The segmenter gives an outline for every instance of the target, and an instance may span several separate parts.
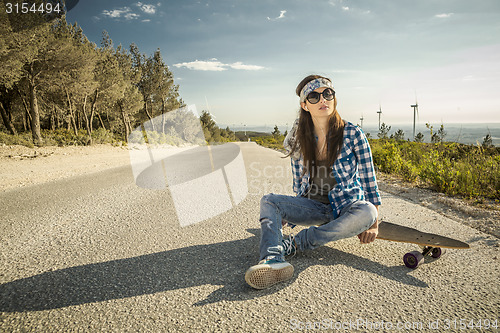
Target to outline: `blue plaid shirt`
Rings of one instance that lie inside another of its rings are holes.
[[[380,195],[378,190],[371,151],[368,141],[361,128],[347,121],[344,128],[344,141],[339,155],[333,165],[333,173],[337,183],[333,189],[327,194],[335,217],[338,217],[343,208],[352,203],[359,200],[365,200],[370,202],[375,205],[381,205],[381,200]],[[308,172],[301,177],[304,167],[304,160],[301,154],[296,153],[291,156],[291,162],[293,177],[293,191],[299,196],[303,196],[308,192],[310,184],[310,175]],[[294,139],[298,119],[295,124],[284,142],[285,147],[289,152]]]

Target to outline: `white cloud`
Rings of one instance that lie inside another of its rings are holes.
[[[107,17],[117,19],[123,18],[126,20],[135,20],[141,17],[140,13],[136,13],[129,7],[126,6],[124,7],[111,10],[103,10],[102,15],[100,16]],[[157,6],[145,4],[141,2],[137,2],[136,5],[141,11],[147,14],[155,14]],[[150,19],[145,19],[140,22],[150,22]]]
[[[241,62],[237,62],[235,63],[227,65],[234,69],[249,70],[259,70],[264,69],[264,67],[256,65],[245,65]]]
[[[138,6],[144,13],[151,14],[155,14],[156,12],[156,6],[154,5],[145,4],[141,2],[139,2],[135,5]]]
[[[109,17],[114,18],[119,18],[123,15],[125,15],[131,12],[131,9],[128,7],[124,7],[120,9],[108,10],[104,10],[102,14]]]
[[[130,20],[139,18],[139,15],[134,13],[129,13],[125,15],[124,14],[125,19]]]
[[[207,61],[202,61],[196,60],[191,62],[187,62],[179,63],[172,65],[178,68],[184,67],[192,70],[211,71],[224,71],[230,68],[240,70],[261,70],[265,67],[254,65],[246,65],[241,62],[237,62],[230,64],[225,64],[219,61],[215,57]]]
[[[350,7],[346,5],[348,4],[344,4],[345,0],[330,0],[329,3],[331,6],[339,8],[344,12],[348,12],[354,15],[366,15],[371,14],[371,10],[367,9],[363,10],[362,8],[354,7]],[[336,6],[341,6],[339,7]]]
[[[329,0],[328,3],[332,6],[337,6],[335,5],[340,4],[344,1],[342,0]]]
[[[282,19],[284,18],[287,11],[285,10],[281,10],[280,13],[281,14],[277,17],[273,19],[269,17],[267,17],[267,20],[272,21],[273,21],[277,20]]]
[[[124,18],[127,20],[132,20],[137,19],[141,16],[137,14],[132,12],[131,8],[127,7],[122,7],[124,8],[120,8],[111,10],[103,10],[102,15],[112,18]]]
[[[442,13],[444,14],[438,14],[434,16],[437,18],[447,18],[451,17],[454,13]]]
[[[223,71],[227,69],[223,67],[225,65],[220,62],[211,60],[212,61],[204,61],[194,60],[196,61],[173,64],[175,65],[174,66],[178,68],[185,67],[192,70],[211,71]]]

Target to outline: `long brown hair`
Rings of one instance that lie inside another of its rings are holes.
[[[296,139],[293,144],[291,150],[287,156],[292,155],[298,149],[304,158],[304,174],[310,170],[312,165],[318,166],[318,159],[316,145],[317,145],[314,132],[314,124],[310,113],[300,107],[299,121],[296,133]],[[336,109],[337,101],[335,97],[334,106],[334,112],[330,115],[329,120],[327,138],[327,160],[329,166],[333,165],[339,154],[343,143],[343,133],[345,124]],[[309,75],[302,80],[298,85],[296,89],[296,94],[300,97],[300,92],[307,83],[318,78],[323,78],[331,82],[331,79],[318,75]]]

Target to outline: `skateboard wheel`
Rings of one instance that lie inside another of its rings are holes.
[[[413,252],[406,253],[403,258],[404,264],[409,268],[415,269],[416,268],[422,263],[424,262],[424,257],[421,252],[415,251],[411,251]]]
[[[444,254],[446,253],[446,250],[444,249],[438,248],[434,248],[431,253],[431,257],[434,258],[438,259],[439,258]]]

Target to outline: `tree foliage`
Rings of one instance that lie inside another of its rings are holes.
[[[397,141],[404,141],[404,131],[402,129],[398,129],[398,131],[389,137],[392,139],[395,139]]]
[[[492,142],[492,138],[489,132],[483,139],[482,146],[486,148],[494,147],[493,146]]]
[[[88,135],[85,144],[91,144],[96,136],[91,134],[98,129],[109,131],[119,138],[126,141],[132,129],[147,121],[183,106],[183,100],[179,97],[178,86],[174,84],[173,75],[163,60],[159,49],[151,56],[142,55],[137,46],[132,44],[129,51],[120,45],[115,48],[112,40],[108,33],[104,32],[100,46],[90,42],[77,24],[68,24],[64,16],[49,20],[36,13],[32,13],[10,17],[6,16],[4,3],[0,2],[0,94],[0,112],[2,119],[3,129],[16,136],[18,132],[31,131],[33,144],[40,145],[44,143],[43,132],[61,130],[71,131],[79,136],[82,130]],[[165,119],[160,125],[159,132],[165,133],[166,129]]]
[[[280,130],[279,129],[277,125],[276,124],[272,133],[270,133],[274,136],[273,137],[277,138],[281,136]]]
[[[391,126],[388,126],[384,123],[383,122],[380,128],[379,133],[377,135],[379,139],[386,139],[388,138],[388,134],[391,129]]]
[[[424,142],[424,135],[420,132],[415,136],[414,141],[417,142]]]
[[[227,127],[224,129],[219,128],[209,112],[205,110],[203,110],[201,115],[200,120],[205,138],[206,142],[211,143],[231,142],[236,140],[236,134]]]

